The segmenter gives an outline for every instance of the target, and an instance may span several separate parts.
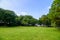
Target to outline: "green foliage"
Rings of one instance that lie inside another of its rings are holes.
[[[60,0],[54,0],[50,10],[48,16],[50,20],[51,18],[51,24],[53,25],[54,23],[54,26],[60,27]]]
[[[37,19],[36,19],[29,15],[24,15],[26,16],[20,16],[19,19],[20,20],[22,25],[29,26],[30,25],[31,26],[36,24],[37,23]]]
[[[4,26],[8,25],[9,26],[14,25],[15,20],[16,16],[16,15],[13,11],[1,9],[0,7],[0,25],[6,25]]]
[[[48,19],[47,15],[43,15],[40,19],[39,17],[39,22],[44,25],[49,26],[50,26],[51,22],[49,18]]]
[[[17,25],[26,26],[32,26],[36,24],[38,20],[29,15],[21,16],[23,15],[18,16],[12,11],[11,10],[7,10],[0,8],[0,25],[3,26],[1,25],[8,26],[19,26]]]

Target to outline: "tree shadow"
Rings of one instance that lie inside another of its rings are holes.
[[[2,36],[1,38],[0,36],[0,40],[3,40]]]
[[[57,27],[57,30],[60,31],[60,27]]]

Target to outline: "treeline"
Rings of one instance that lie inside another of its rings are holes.
[[[60,1],[58,0],[54,0],[50,9],[49,8],[49,13],[46,15],[42,15],[39,19],[35,19],[33,16],[29,15],[22,16],[24,15],[16,16],[18,15],[14,14],[16,13],[10,10],[7,10],[0,8],[0,26],[37,26],[35,25],[39,26],[43,26],[54,27],[52,26],[56,27],[60,27]]]
[[[49,12],[48,17],[51,21],[51,26],[58,27],[60,27],[60,0],[54,0],[52,4],[51,8]]]
[[[7,10],[0,8],[0,26],[50,26],[50,20],[46,17],[48,16],[43,15],[41,18],[37,19],[36,19],[32,16],[31,15],[27,15],[23,16],[23,15],[18,16],[15,14],[16,13],[10,10]]]
[[[10,10],[7,10],[0,8],[0,26],[33,26],[38,23],[38,20],[29,15],[21,16],[23,15],[18,16],[15,14],[16,13]]]
[[[50,10],[49,8],[49,13],[47,15],[43,15],[40,19],[43,24],[48,24],[49,26],[56,27],[60,27],[60,0],[54,0],[52,4]]]

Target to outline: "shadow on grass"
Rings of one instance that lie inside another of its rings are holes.
[[[0,40],[4,40],[1,36],[0,39]]]
[[[60,31],[60,27],[57,27],[57,30]]]

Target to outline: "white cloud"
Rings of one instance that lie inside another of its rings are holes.
[[[22,6],[23,8],[23,5],[28,1],[26,0],[1,0],[0,3],[0,8],[6,9],[10,10],[15,11],[16,14],[19,15],[28,15],[28,12],[22,12],[24,11],[20,12],[22,10],[20,10]]]
[[[23,15],[30,15],[28,12],[24,11],[14,10],[14,11],[18,16]]]
[[[28,13],[26,12],[20,12],[20,15],[28,15]]]
[[[52,7],[50,6],[47,8],[50,9]]]
[[[10,3],[9,0],[2,0],[0,3],[0,8],[9,9],[12,5],[11,1]]]
[[[19,8],[20,7],[21,8],[27,4],[28,2],[28,0],[1,0],[0,3],[0,8],[10,9]]]

